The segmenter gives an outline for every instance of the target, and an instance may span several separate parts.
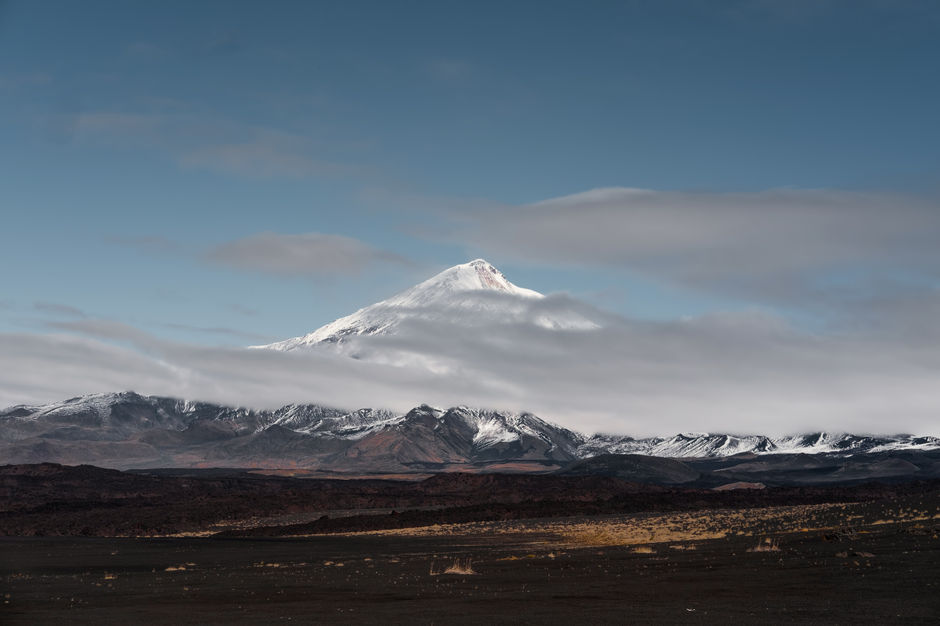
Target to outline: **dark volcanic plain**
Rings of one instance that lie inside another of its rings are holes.
[[[250,623],[292,621],[304,623],[824,623],[936,623],[940,610],[940,482],[932,480],[720,490],[635,482],[604,475],[442,474],[422,480],[327,480],[269,476],[230,470],[139,473],[45,464],[0,469],[0,624]]]

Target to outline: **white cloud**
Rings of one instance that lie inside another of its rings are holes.
[[[358,360],[323,350],[299,353],[205,347],[162,341],[130,327],[99,320],[74,321],[66,327],[98,337],[94,340],[65,335],[0,334],[0,403],[49,401],[88,392],[131,389],[141,392],[259,407],[273,407],[292,402],[312,402],[349,408],[375,406],[406,410],[423,402],[442,406],[467,405],[531,411],[572,428],[644,435],[706,430],[772,434],[808,430],[869,432],[900,431],[935,434],[939,404],[936,390],[940,361],[937,351],[901,334],[827,336],[800,331],[765,313],[725,314],[674,322],[636,321],[605,314],[563,296],[525,302],[529,320],[497,321],[479,318],[473,326],[456,327],[431,314],[401,327],[398,335],[360,339],[346,347]],[[568,308],[580,316],[591,315],[603,328],[560,332],[530,323]],[[115,347],[107,341],[122,341],[125,347]]]

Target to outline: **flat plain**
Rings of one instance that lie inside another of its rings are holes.
[[[11,537],[0,539],[1,622],[5,624],[251,623],[270,622],[383,624],[544,623],[906,623],[935,623],[940,613],[940,491],[861,502],[492,521],[316,535],[261,538],[189,537]]]

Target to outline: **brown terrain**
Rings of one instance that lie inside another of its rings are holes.
[[[80,624],[297,622],[308,623],[686,623],[935,623],[940,611],[940,482],[875,483],[847,486],[693,489],[635,483],[614,477],[446,474],[423,480],[320,480],[227,471],[155,475],[49,465],[0,467],[0,547],[1,623],[15,624],[63,622]]]
[[[934,491],[940,488],[939,480],[828,486],[792,486],[763,489],[714,489],[641,483],[611,476],[443,473],[419,480],[347,479],[306,479],[224,469],[166,471],[159,473],[133,473],[94,467],[41,464],[0,467],[0,536],[149,536],[224,533],[228,536],[278,536],[425,526],[434,524],[566,516],[759,507],[875,500]]]

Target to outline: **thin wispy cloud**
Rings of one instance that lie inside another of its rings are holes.
[[[359,171],[359,166],[332,157],[332,149],[321,141],[300,133],[264,126],[243,123],[204,113],[169,111],[144,112],[104,111],[89,111],[72,115],[61,113],[51,123],[64,132],[71,141],[102,143],[124,148],[134,148],[155,151],[165,154],[183,168],[213,171],[217,173],[254,178],[296,178],[345,176]],[[179,102],[172,107],[178,110]]]
[[[267,341],[272,341],[276,339],[269,336],[251,332],[227,327],[215,326],[205,326],[177,323],[164,323],[163,327],[175,330],[180,330],[192,333],[227,337],[241,341],[259,343]]]
[[[821,190],[772,190],[742,193],[703,193],[621,188],[606,188],[521,206],[501,206],[448,213],[450,238],[501,257],[548,265],[616,268],[699,289],[732,293],[774,302],[799,300],[811,304],[811,294],[828,288],[826,282],[866,281],[871,276],[919,277],[936,280],[940,275],[940,200],[896,194]]]
[[[142,350],[154,352],[164,343],[149,333],[126,323],[113,320],[98,318],[91,318],[82,320],[49,322],[45,325],[53,329],[82,334],[113,342],[130,345]]]
[[[224,306],[224,307],[241,315],[249,317],[257,317],[260,313],[259,309],[238,303],[231,303]]]
[[[379,264],[393,264],[407,266],[411,263],[402,256],[375,248],[359,240],[339,235],[318,233],[293,234],[260,233],[245,238],[220,244],[207,253],[206,258],[211,262],[237,269],[284,275],[330,276],[338,274],[356,274],[371,266]]]
[[[41,301],[33,302],[33,310],[39,312],[62,317],[84,318],[88,316],[83,310],[69,305],[58,303]]]
[[[358,239],[335,234],[315,233],[287,234],[283,233],[261,232],[238,239],[224,242],[211,246],[185,246],[174,240],[158,235],[129,236],[125,235],[104,237],[105,242],[143,252],[187,257],[194,262],[243,271],[286,276],[328,277],[338,275],[356,275],[370,268],[381,266],[413,267],[414,263],[404,256],[375,247]],[[255,316],[259,313],[257,308],[235,303],[225,307],[242,315]]]

